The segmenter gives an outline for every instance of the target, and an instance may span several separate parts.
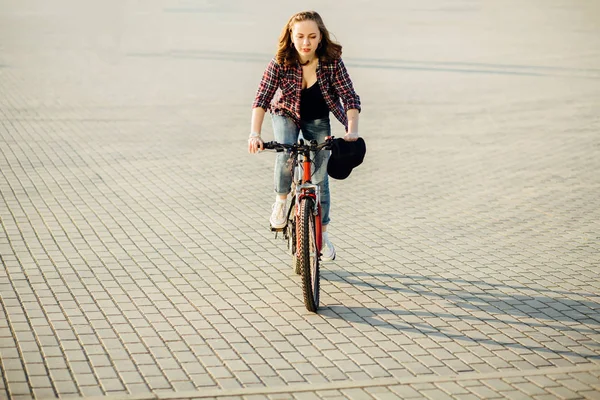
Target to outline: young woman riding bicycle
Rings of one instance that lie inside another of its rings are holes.
[[[346,132],[344,139],[348,141],[358,140],[358,121],[361,108],[360,99],[354,90],[352,82],[341,58],[342,46],[332,41],[320,15],[312,10],[293,15],[283,29],[279,39],[278,51],[265,70],[254,101],[248,147],[250,154],[264,149],[261,134],[262,124],[267,110],[271,111],[275,142],[290,144],[297,142],[300,131],[306,140],[315,140],[320,143],[332,134],[329,119],[330,112],[344,125]],[[330,197],[327,169],[329,151],[321,151],[316,155],[313,182],[319,184],[321,196],[323,236],[322,260],[326,261],[335,259],[335,249],[329,240],[327,229],[329,223]],[[289,154],[277,153],[275,165],[275,186],[276,198],[270,219],[271,227],[277,229],[286,225],[286,204],[292,181],[292,172],[288,164]]]

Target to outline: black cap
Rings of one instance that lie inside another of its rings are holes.
[[[332,144],[331,155],[328,162],[327,171],[332,178],[341,180],[345,179],[349,176],[353,169],[362,163],[366,152],[366,145],[364,139],[360,137],[355,141],[347,141],[341,138],[334,139]]]

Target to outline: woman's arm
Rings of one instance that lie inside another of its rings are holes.
[[[344,106],[348,120],[347,133],[344,138],[347,140],[356,140],[358,137],[358,125],[359,115],[361,108],[360,98],[354,90],[352,81],[348,73],[342,60],[339,58],[332,82],[334,88],[340,97]]]
[[[260,107],[267,110],[274,95],[280,84],[280,66],[276,63],[275,59],[272,59],[266,68],[264,72],[252,106],[253,108]]]
[[[250,135],[248,141],[248,152],[255,153],[263,149],[263,142],[260,136],[265,113],[268,108],[273,97],[280,83],[280,67],[273,58],[266,68],[264,72],[252,106],[253,107],[251,121]]]
[[[347,111],[348,125],[347,132],[343,139],[351,141],[357,140],[359,136],[358,132],[359,114],[359,109],[348,109]]]
[[[263,142],[261,137],[261,133],[262,125],[266,111],[261,107],[255,107],[252,111],[251,123],[250,136],[248,140],[248,151],[251,153],[255,153],[263,149]]]
[[[266,114],[266,110],[261,107],[255,107],[257,108],[253,108],[252,112],[251,123],[251,131],[250,129],[251,134],[257,134],[260,136],[261,132],[265,114]]]

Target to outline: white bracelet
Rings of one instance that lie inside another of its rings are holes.
[[[256,132],[252,132],[251,134],[250,132],[249,139],[252,138],[260,138],[261,136],[260,134]]]

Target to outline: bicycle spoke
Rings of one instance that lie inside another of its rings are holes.
[[[315,215],[313,214],[314,206],[314,200],[309,197],[302,199],[300,206],[299,250],[300,260],[302,268],[302,277],[304,298],[306,309],[315,313],[319,304],[319,262],[316,243]]]

